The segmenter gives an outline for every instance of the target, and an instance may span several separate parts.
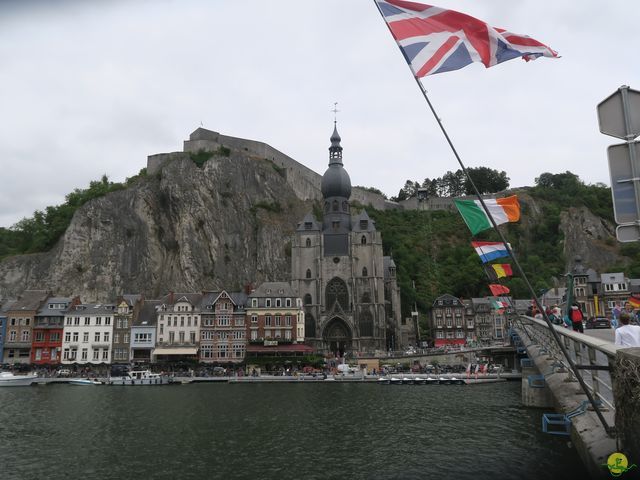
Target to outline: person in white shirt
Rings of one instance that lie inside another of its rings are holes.
[[[629,324],[630,320],[630,315],[626,312],[621,312],[619,319],[621,326],[615,330],[615,344],[624,347],[640,347],[640,326]]]

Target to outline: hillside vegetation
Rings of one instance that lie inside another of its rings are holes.
[[[405,211],[397,210],[381,211],[366,209],[382,233],[385,255],[392,254],[396,264],[402,295],[403,316],[409,315],[415,302],[419,311],[428,311],[437,296],[447,293],[464,298],[477,297],[490,295],[488,287],[489,279],[479,258],[469,243],[474,239],[458,213],[439,211]],[[536,186],[521,189],[522,222],[500,226],[536,293],[554,286],[554,282],[564,283],[562,274],[566,273],[567,260],[563,254],[563,236],[560,228],[560,213],[570,207],[586,207],[600,217],[613,222],[613,210],[610,189],[604,185],[586,185],[574,174],[567,172],[560,174],[545,173],[536,179]],[[640,245],[635,243],[619,246],[619,254],[629,261],[612,266],[609,271],[623,271],[630,276],[640,276]],[[513,264],[514,277],[500,282],[509,287],[515,298],[530,298],[529,290]],[[475,240],[500,241],[499,237],[492,229],[479,233]],[[526,200],[527,196],[532,197],[541,211],[534,215]],[[605,241],[616,248],[617,242],[613,237]],[[505,258],[502,263],[514,263]]]

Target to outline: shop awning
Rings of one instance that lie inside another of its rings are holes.
[[[175,347],[173,348],[157,348],[152,351],[152,355],[197,355],[197,347]]]

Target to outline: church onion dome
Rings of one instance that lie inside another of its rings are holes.
[[[351,195],[351,183],[350,178],[343,166],[342,161],[342,148],[340,144],[341,139],[337,131],[337,126],[334,126],[334,130],[331,137],[330,157],[329,167],[323,175],[321,185],[321,190],[324,198],[337,197],[342,197],[348,199]]]

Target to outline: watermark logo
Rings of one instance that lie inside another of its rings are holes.
[[[615,452],[608,457],[607,464],[603,465],[609,469],[610,474],[614,477],[618,477],[630,470],[637,467],[635,463],[630,465],[627,458],[623,453]]]

